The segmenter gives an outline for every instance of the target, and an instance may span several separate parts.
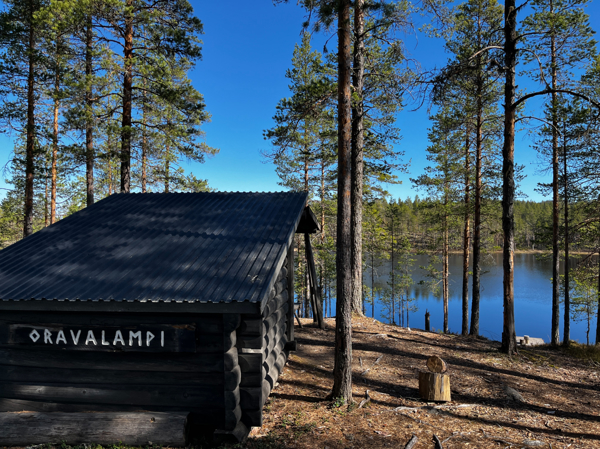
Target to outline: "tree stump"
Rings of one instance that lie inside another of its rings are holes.
[[[447,366],[445,362],[440,357],[436,356],[431,356],[427,361],[427,366],[430,371],[434,373],[445,373],[447,370]]]
[[[450,382],[450,378],[448,374],[425,372],[419,372],[419,391],[422,398],[427,401],[431,401],[446,402],[451,401]]]

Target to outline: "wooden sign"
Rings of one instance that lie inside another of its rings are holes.
[[[97,351],[160,352],[196,352],[195,325],[169,325],[165,324],[128,326],[65,326],[58,324],[35,325],[31,324],[13,324],[9,326],[8,344],[71,350]]]

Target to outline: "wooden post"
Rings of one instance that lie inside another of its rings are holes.
[[[425,320],[425,331],[430,331],[430,314],[426,309]]]
[[[313,299],[313,314],[317,317],[318,327],[323,330],[323,316],[321,300],[317,287],[317,281],[316,271],[309,234],[305,232],[305,245],[306,257],[308,264],[309,273],[311,298]]]
[[[294,290],[294,250],[293,239],[291,244],[288,250],[287,259],[287,265],[288,271],[287,278],[288,286],[287,284],[289,306],[287,313],[287,319],[288,327],[286,331],[288,343],[294,341],[294,301],[295,297]]]

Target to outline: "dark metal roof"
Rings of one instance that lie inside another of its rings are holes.
[[[75,301],[183,302],[203,303],[259,302],[266,296],[282,264],[304,209],[307,197],[304,192],[276,193],[161,193],[113,195],[48,227],[0,251],[0,299],[4,301],[42,300]]]

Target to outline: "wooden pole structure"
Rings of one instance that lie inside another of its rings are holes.
[[[312,300],[313,310],[313,314],[317,319],[318,327],[323,330],[323,315],[321,299],[319,294],[319,290],[316,285],[317,276],[316,275],[316,270],[309,233],[305,233],[305,248],[309,274],[310,294]]]

